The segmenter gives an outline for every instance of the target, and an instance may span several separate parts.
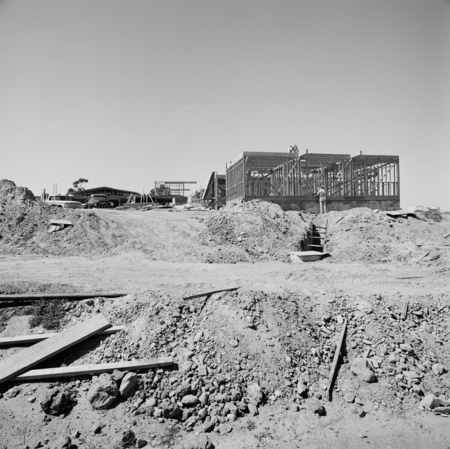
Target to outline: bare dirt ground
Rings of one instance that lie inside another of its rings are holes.
[[[20,238],[15,237],[11,208],[0,223],[0,293],[43,292],[126,292],[125,298],[86,300],[68,306],[61,328],[66,328],[101,311],[113,325],[126,324],[127,330],[114,336],[91,339],[43,365],[54,366],[173,356],[180,368],[150,376],[154,383],[147,386],[148,374],[143,373],[135,396],[119,400],[108,410],[94,410],[88,400],[91,377],[19,384],[11,382],[0,385],[0,448],[62,448],[67,435],[78,448],[115,448],[123,432],[130,429],[150,447],[205,448],[211,443],[218,448],[405,448],[450,448],[450,422],[447,413],[435,414],[419,405],[427,393],[448,401],[450,394],[450,320],[449,243],[450,221],[430,222],[413,218],[390,220],[384,213],[361,209],[315,217],[286,214],[264,204],[219,212],[121,211],[110,210],[55,212],[22,200],[20,226]],[[328,218],[329,231],[327,247],[332,257],[316,263],[289,264],[288,252],[298,250],[309,222],[319,225]],[[177,386],[191,382],[193,396],[208,392],[210,399],[174,421],[159,412]],[[39,332],[43,327],[30,328],[29,308],[0,308],[0,337]],[[64,415],[50,416],[41,409],[40,400],[50,388],[64,388],[76,394],[76,405]],[[343,318],[349,320],[345,356],[337,378],[332,401],[328,401],[324,390]],[[352,361],[363,356],[368,360],[378,382],[368,383],[352,372]],[[255,417],[241,402],[248,396],[247,386],[258,383],[264,397],[258,404]],[[51,234],[44,231],[50,217],[72,219],[76,226]],[[182,297],[194,293],[238,286],[238,291],[183,302]],[[203,358],[209,374],[200,379],[194,364],[185,371],[185,363]],[[0,361],[22,348],[0,349]],[[403,321],[400,317],[402,304],[409,303],[409,316]],[[220,417],[212,429],[204,430],[213,417]],[[226,233],[217,232],[223,222]],[[323,405],[326,414],[316,412]]]

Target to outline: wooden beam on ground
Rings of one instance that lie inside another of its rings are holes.
[[[92,375],[100,373],[112,372],[115,370],[134,370],[159,368],[173,365],[173,360],[169,357],[163,357],[165,358],[152,359],[145,361],[139,361],[107,363],[99,364],[73,366],[31,370],[12,379],[12,381],[20,381],[27,382],[33,380],[37,380],[69,376]]]
[[[48,294],[41,293],[35,294],[27,294],[5,295],[0,295],[0,301],[17,302],[33,300],[38,300],[45,299],[49,300],[56,299],[61,299],[80,300],[99,297],[106,298],[124,297],[129,293],[106,293],[98,292],[96,293],[78,293],[72,294],[68,293]]]
[[[8,337],[0,337],[0,346],[10,346],[26,344],[30,343],[32,344],[46,339],[52,337],[59,335],[58,333],[44,333],[40,334],[33,334],[20,336]],[[122,330],[126,329],[126,326],[114,326],[107,329],[97,333],[98,336],[104,335],[108,335],[119,332]]]
[[[185,300],[191,299],[204,296],[209,296],[213,294],[228,291],[234,291],[239,289],[241,287],[234,287],[232,288],[224,289],[213,291],[202,293],[197,294],[189,296],[182,298]]]
[[[329,400],[331,401],[332,388],[335,378],[338,364],[346,332],[347,324],[347,320],[345,320],[342,327],[339,339],[338,345],[337,345],[329,377],[329,383],[327,393]]]
[[[73,226],[73,225],[72,221],[68,220],[52,219],[50,220],[50,224],[61,224],[69,226]]]
[[[0,383],[16,377],[41,362],[98,333],[112,326],[103,315],[99,314],[87,321],[74,326],[54,336],[22,350],[0,361]]]
[[[405,321],[407,316],[408,310],[408,302],[404,302],[406,303],[403,303],[401,313],[402,316],[401,317],[403,321]]]

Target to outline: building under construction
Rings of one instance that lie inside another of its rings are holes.
[[[318,212],[319,206],[316,194],[322,184],[327,193],[327,211],[351,209],[357,207],[366,207],[383,210],[396,210],[400,208],[400,177],[398,156],[366,155],[360,154],[353,157],[347,154],[334,154],[306,153],[302,155],[287,153],[243,152],[235,162],[226,167],[226,204],[239,200],[247,201],[258,199],[277,203],[285,210],[301,210],[309,212]]]

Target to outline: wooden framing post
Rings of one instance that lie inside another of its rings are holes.
[[[215,206],[214,206],[217,211],[218,208],[218,200],[219,202],[218,193],[218,173],[216,170],[214,173],[214,190]]]

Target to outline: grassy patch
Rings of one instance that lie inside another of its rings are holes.
[[[60,330],[61,322],[65,315],[65,306],[67,301],[61,299],[55,300],[45,300],[45,299],[36,302],[34,306],[30,307],[31,317],[29,323],[31,327],[42,326],[48,330]]]

